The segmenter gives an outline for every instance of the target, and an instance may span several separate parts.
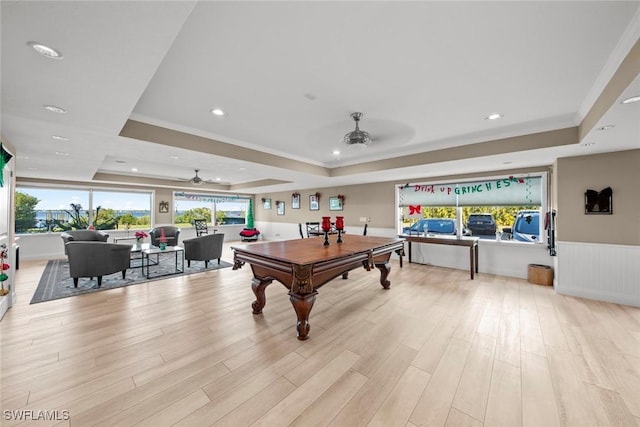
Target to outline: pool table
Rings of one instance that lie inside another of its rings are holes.
[[[380,272],[380,283],[384,289],[389,289],[390,257],[392,252],[402,252],[404,245],[404,239],[369,236],[343,235],[343,243],[336,243],[334,239],[328,246],[323,245],[324,238],[320,237],[232,246],[234,253],[234,270],[241,268],[246,263],[250,265],[253,273],[252,289],[257,299],[252,303],[253,314],[261,314],[266,302],[265,295],[265,288],[275,280],[283,284],[289,291],[290,300],[297,315],[297,337],[301,340],[307,340],[310,331],[309,315],[320,287],[338,276],[347,279],[349,270],[361,267],[369,271],[375,266]]]

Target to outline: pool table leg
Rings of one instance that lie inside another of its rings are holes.
[[[252,289],[256,297],[256,301],[252,303],[253,314],[258,314],[262,313],[262,310],[266,303],[265,291],[266,287],[272,283],[272,279],[268,279],[252,278]]]
[[[380,279],[380,283],[384,289],[389,289],[391,284],[389,280],[387,280],[387,278],[390,272],[391,268],[390,262],[388,260],[387,262],[381,263],[375,263],[376,268],[380,269],[381,274]]]
[[[313,292],[306,294],[300,294],[291,292],[289,293],[290,299],[298,318],[297,327],[297,336],[299,340],[304,340],[308,339],[309,329],[310,331],[309,315],[315,301],[316,295],[319,293],[314,289]]]

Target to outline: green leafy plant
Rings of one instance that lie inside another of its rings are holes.
[[[57,229],[57,230],[66,231],[74,229],[87,229],[89,226],[89,211],[84,211],[81,204],[70,203],[71,210],[64,210],[69,215],[70,219],[68,222],[63,222],[59,220],[53,220]],[[101,207],[97,206],[95,211],[94,222],[94,229],[101,230],[114,229],[118,221],[113,217],[101,212]]]

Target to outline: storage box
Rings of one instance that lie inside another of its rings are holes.
[[[537,264],[528,264],[528,281],[529,283],[547,286],[553,286],[553,269],[549,266]]]

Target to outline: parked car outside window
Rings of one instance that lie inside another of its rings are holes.
[[[517,212],[517,214],[512,228],[504,228],[503,231],[506,237],[517,241],[528,242],[538,242],[539,240],[540,212],[537,210],[525,210]]]
[[[414,235],[422,235],[425,231],[425,225],[427,234],[439,234],[456,235],[456,227],[454,219],[438,218],[429,218],[425,219],[420,219],[410,227],[403,227],[403,234]],[[469,235],[470,233],[467,229],[463,229],[463,235]]]
[[[495,237],[496,229],[496,222],[491,213],[474,213],[470,214],[467,222],[467,226],[471,232],[473,236],[488,236]]]

